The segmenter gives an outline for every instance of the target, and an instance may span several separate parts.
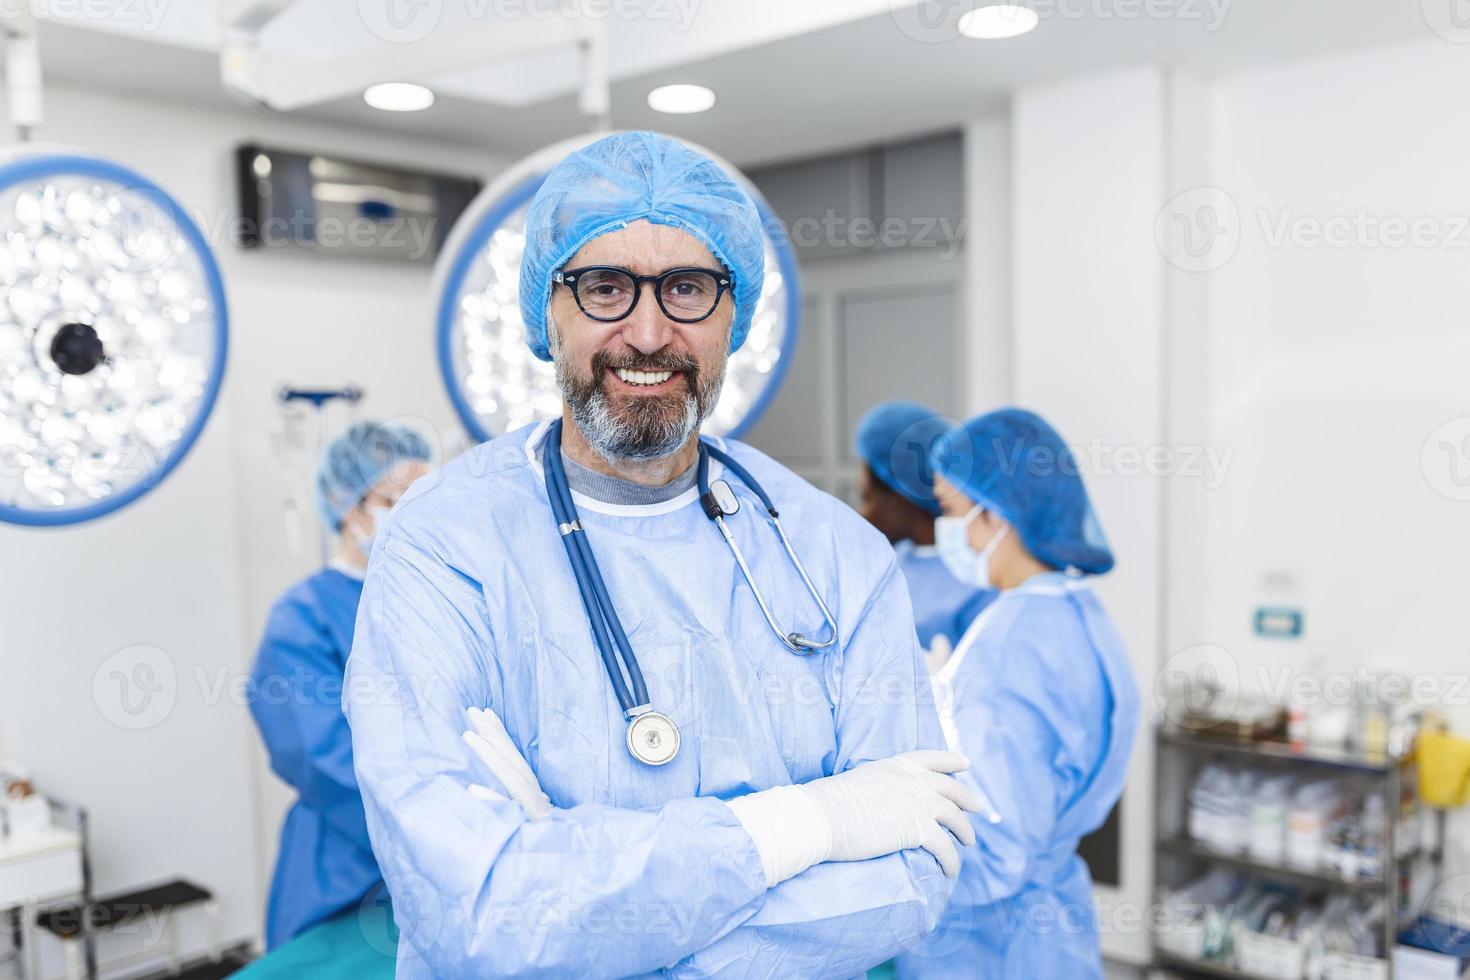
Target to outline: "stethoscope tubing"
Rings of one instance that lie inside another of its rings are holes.
[[[790,652],[803,656],[834,646],[838,637],[835,621],[787,536],[773,502],[761,485],[747,469],[718,447],[701,442],[698,469],[698,487],[707,515],[714,521],[731,550],[742,574],[746,580],[770,629]],[[807,640],[803,634],[783,632],[777,623],[732,533],[725,522],[725,515],[714,504],[708,472],[711,456],[739,478],[744,485],[760,499],[790,561],[797,571],[810,595],[822,613],[825,626],[832,634],[824,643]]]
[[[828,648],[836,644],[839,634],[833,617],[787,537],[773,502],[754,475],[722,450],[701,440],[697,460],[697,488],[704,511],[723,536],[771,631],[792,654],[805,655]],[[543,472],[548,490],[548,499],[579,590],[579,595],[620,707],[629,719],[651,707],[646,684],[636,657],[618,617],[572,499],[561,456],[563,420],[557,419],[550,424],[543,446]],[[709,461],[714,457],[760,499],[787,555],[822,614],[829,638],[821,642],[809,640],[802,634],[781,631],[725,519],[728,514],[720,509],[710,488]]]
[[[554,515],[559,528],[569,527],[562,537],[574,575],[578,582],[580,596],[620,706],[626,714],[649,704],[645,681],[611,601],[585,534],[581,529],[561,462],[561,423],[558,419],[551,428],[543,454],[543,465]],[[633,690],[624,681],[624,669]]]

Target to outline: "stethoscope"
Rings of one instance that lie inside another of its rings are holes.
[[[698,445],[697,482],[700,502],[707,517],[714,522],[730,549],[770,629],[790,652],[801,655],[830,648],[839,637],[834,619],[795,552],[769,496],[751,474],[722,450],[701,440]],[[670,717],[652,709],[646,685],[636,658],[611,601],[577,513],[561,460],[562,420],[552,421],[543,444],[543,465],[548,499],[573,571],[594,638],[621,709],[627,721],[627,748],[635,760],[658,767],[675,759],[680,745],[680,730]],[[709,461],[711,456],[742,481],[762,502],[789,558],[821,612],[828,639],[815,641],[801,632],[784,632],[777,624],[725,519],[739,512],[740,502],[725,479],[709,480]]]

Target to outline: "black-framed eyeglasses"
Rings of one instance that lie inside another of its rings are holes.
[[[608,266],[588,266],[574,269],[558,270],[552,280],[569,288],[582,312],[590,318],[602,322],[615,322],[626,318],[636,306],[645,283],[653,284],[656,301],[663,313],[670,319],[680,323],[696,323],[712,315],[725,291],[733,288],[733,278],[723,271],[692,267],[675,268],[654,276],[638,275],[627,269]]]

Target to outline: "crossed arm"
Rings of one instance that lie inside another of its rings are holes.
[[[820,865],[769,890],[755,843],[727,805],[713,797],[674,800],[654,810],[630,810],[590,803],[556,809],[531,821],[514,800],[471,795],[468,786],[498,782],[462,739],[467,705],[493,705],[487,683],[495,653],[483,596],[475,585],[437,558],[390,533],[374,557],[358,622],[345,699],[371,837],[396,907],[409,908],[399,930],[433,976],[630,975],[668,968],[674,975],[851,975],[912,944],[936,922],[952,886],[927,851],[910,850],[867,861]],[[890,567],[844,647],[836,720],[839,770],[917,748],[942,745],[915,639],[902,581]],[[883,697],[846,696],[877,681]]]

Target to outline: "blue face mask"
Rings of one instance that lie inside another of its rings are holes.
[[[977,504],[963,517],[941,516],[935,519],[936,550],[950,573],[959,581],[980,588],[992,588],[989,566],[991,556],[1010,530],[1008,524],[995,534],[982,551],[977,552],[969,542],[968,527],[983,509]]]

